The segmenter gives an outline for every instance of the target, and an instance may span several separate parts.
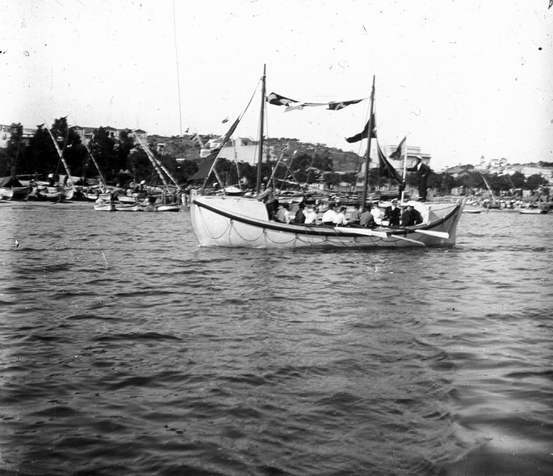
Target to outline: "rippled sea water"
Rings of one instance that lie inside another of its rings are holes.
[[[455,249],[368,250],[265,250],[197,248],[188,213],[96,213],[89,204],[0,203],[0,474],[66,474],[377,475],[553,475],[553,216],[494,212],[462,216]]]

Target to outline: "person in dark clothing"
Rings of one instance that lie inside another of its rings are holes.
[[[298,210],[297,210],[293,220],[294,225],[295,224],[304,224],[306,219],[305,215],[303,211],[305,207],[305,203],[304,202],[300,202],[298,206]]]
[[[412,206],[414,205],[409,204],[406,209],[401,216],[401,222],[402,226],[413,226],[423,222],[421,214]]]
[[[398,227],[400,224],[401,213],[401,209],[397,205],[397,199],[393,199],[390,206],[385,209],[384,220],[387,220],[390,227]]]
[[[418,156],[416,164],[412,167],[405,170],[412,172],[416,172],[418,179],[418,185],[419,201],[426,201],[427,195],[427,187],[428,179],[432,171],[431,171],[430,167],[423,163],[421,158]]]

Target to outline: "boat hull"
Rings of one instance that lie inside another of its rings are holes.
[[[546,209],[534,208],[529,208],[527,209],[523,209],[519,210],[519,213],[522,214],[544,214],[548,213],[548,210]]]
[[[330,247],[400,248],[434,246],[449,247],[455,245],[457,225],[462,212],[463,203],[424,206],[428,225],[401,229],[379,228],[373,231],[361,228],[293,225],[269,221],[264,204],[254,199],[236,197],[192,196],[190,209],[192,226],[200,246],[267,248]]]

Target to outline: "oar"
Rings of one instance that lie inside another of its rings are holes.
[[[414,229],[413,232],[414,232],[426,235],[445,239],[449,239],[450,237],[449,233],[445,232],[436,231],[430,230]]]
[[[335,230],[342,233],[355,234],[362,236],[373,236],[383,238],[389,238],[389,233],[382,231],[377,231],[369,229],[337,226]]]
[[[405,237],[397,235],[391,234],[390,237],[398,239],[403,240],[417,244],[422,246],[426,246],[426,244],[420,241]]]

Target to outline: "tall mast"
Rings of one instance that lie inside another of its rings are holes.
[[[404,187],[406,186],[407,163],[407,157],[408,159],[407,150],[407,145],[406,140],[405,138],[404,147],[403,167],[403,171],[402,182],[403,189],[401,192],[400,201],[403,203],[405,196],[405,191]]]
[[[257,168],[257,172],[256,193],[259,194],[261,187],[261,169],[263,157],[264,128],[264,117],[265,95],[266,68],[266,66],[264,63],[262,80],[261,97],[260,119],[259,142],[258,159]]]
[[[364,207],[366,203],[367,195],[369,168],[370,159],[371,143],[374,125],[373,122],[374,98],[375,94],[375,75],[373,75],[373,78],[371,96],[370,109],[368,133],[368,142],[367,149],[365,157],[365,167],[362,193],[361,206]]]
[[[47,126],[46,129],[47,130],[54,145],[57,153],[63,165],[68,177],[68,183],[70,183],[72,189],[75,189],[74,185],[72,181],[71,173],[69,169],[68,165],[59,146],[56,141],[51,131]]]
[[[165,177],[162,172],[159,164],[147,145],[145,145],[137,133],[135,131],[134,136],[135,138],[147,156],[151,163],[154,169],[162,181],[166,191],[169,192],[169,186]]]
[[[87,144],[83,142],[83,144],[89,156],[92,160],[99,174],[101,185],[104,190],[107,189],[107,184],[102,172],[97,162],[91,152]]]

